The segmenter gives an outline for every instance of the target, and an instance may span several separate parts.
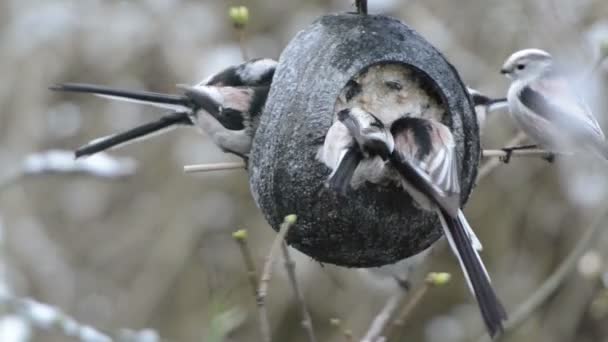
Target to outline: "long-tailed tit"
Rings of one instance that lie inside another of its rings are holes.
[[[85,156],[140,140],[179,126],[196,126],[209,135],[216,145],[224,151],[238,155],[246,159],[250,150],[253,131],[259,115],[263,109],[277,62],[270,59],[256,59],[226,69],[193,86],[177,86],[184,89],[184,93],[180,95],[124,90],[88,84],[66,83],[51,87],[52,90],[83,93],[89,93],[108,98],[124,101],[146,104],[171,110],[169,114],[164,115],[158,120],[134,128],[124,132],[93,140],[76,151],[76,157]]]
[[[337,120],[330,128],[326,136],[324,145],[319,151],[318,158],[334,171],[329,176],[328,183],[329,187],[344,194],[349,187],[356,169],[360,167],[360,163],[377,163],[381,165],[387,160],[393,148],[393,141],[390,133],[376,116],[359,108],[346,108],[337,113]],[[382,170],[378,170],[378,175],[382,174]]]
[[[388,158],[389,164],[384,164],[379,173],[391,179],[387,182],[397,181],[402,188],[407,191],[421,208],[437,213],[445,235],[454,253],[458,259],[470,289],[476,298],[484,321],[491,336],[494,336],[503,330],[502,321],[506,319],[506,313],[491,285],[489,276],[478,253],[482,247],[460,208],[460,189],[454,139],[448,127],[434,120],[403,116],[392,123],[390,130],[393,139],[377,139],[387,143],[384,148],[367,149],[368,156],[363,156],[361,163],[371,158],[387,159],[382,156],[372,155],[374,151],[391,151]],[[356,149],[360,141],[353,137],[361,134],[357,131],[366,124],[361,120],[374,115],[370,113],[364,116],[359,108],[340,112],[351,118],[340,118],[341,122],[356,121],[358,125],[346,126],[355,144],[350,147]],[[372,175],[369,179],[374,179],[378,175]]]
[[[550,54],[545,51],[537,49],[526,49],[514,53],[507,59],[500,71],[512,80],[508,93],[509,108],[513,118],[519,126],[535,144],[552,151],[558,149],[571,150],[579,150],[596,153],[608,160],[608,148],[606,144],[604,135],[597,121],[583,99],[577,96],[573,86],[557,69]]]
[[[469,87],[466,88],[472,101],[476,114],[478,126],[481,133],[488,115],[495,111],[503,110],[508,108],[508,103],[506,98],[492,98],[488,96],[483,94],[477,90]]]

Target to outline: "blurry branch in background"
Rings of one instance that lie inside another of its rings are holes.
[[[259,291],[258,286],[259,282],[255,265],[255,262],[250,248],[248,242],[248,234],[246,230],[238,230],[232,234],[233,237],[239,245],[245,265],[247,271],[247,275],[253,295],[256,300],[256,304],[258,311],[260,331],[263,341],[267,341],[271,340],[270,329],[266,309],[263,305],[260,305],[259,298]]]
[[[157,332],[149,329],[138,331],[123,329],[116,333],[105,333],[92,326],[81,323],[64,313],[58,308],[27,298],[16,298],[7,293],[3,293],[0,297],[0,305],[5,312],[18,316],[21,321],[27,325],[43,330],[50,331],[54,331],[79,341],[86,342],[109,342],[113,341],[130,342],[156,342],[161,340]]]
[[[345,328],[342,325],[342,321],[338,318],[331,318],[330,321],[330,325],[336,327],[344,337],[344,341],[347,342],[354,342],[353,334],[351,329]]]
[[[247,6],[234,6],[229,8],[229,16],[235,29],[241,52],[243,58],[246,62],[249,58],[247,53],[245,44],[246,38],[246,32],[245,30],[249,20],[249,12]]]
[[[267,256],[263,268],[263,272],[260,279],[256,300],[260,314],[261,326],[263,333],[263,340],[267,342],[271,341],[270,327],[265,303],[265,299],[267,295],[269,282],[270,282],[272,274],[272,268],[275,257],[289,230],[297,221],[297,216],[292,214],[285,217],[279,231],[274,240],[268,255]]]
[[[551,297],[568,276],[570,276],[576,269],[577,264],[579,260],[592,246],[594,242],[598,241],[603,230],[606,227],[605,222],[608,217],[608,208],[605,208],[595,219],[567,257],[561,263],[556,269],[542,284],[542,285],[525,300],[514,310],[510,313],[509,318],[505,325],[505,336],[511,332],[524,322],[550,297]],[[490,341],[488,336],[482,335],[476,340],[479,342]]]
[[[82,175],[111,180],[124,178],[132,175],[135,173],[137,165],[133,159],[113,157],[105,153],[99,153],[90,157],[76,160],[72,151],[62,150],[49,150],[39,153],[31,154],[25,157],[21,163],[9,171],[5,171],[4,175],[0,176],[0,192],[15,184],[27,178],[31,178],[55,175]]]
[[[223,342],[227,340],[229,334],[239,327],[246,319],[246,313],[241,308],[235,307],[237,308],[226,309],[214,314],[209,325],[209,330],[206,336],[200,341],[209,342]]]
[[[253,292],[253,295],[257,297],[258,287],[258,281],[257,274],[255,266],[255,262],[252,254],[248,244],[248,234],[246,230],[239,230],[231,234],[235,240],[239,245],[243,258],[247,272],[248,279]]]
[[[109,342],[113,341],[130,342],[159,342],[160,338],[157,332],[149,329],[138,331],[123,329],[114,333],[103,332],[97,328],[79,322],[56,307],[27,298],[22,298],[14,296],[6,278],[6,255],[4,245],[4,227],[0,221],[0,323],[0,336],[12,336],[11,341],[30,341],[32,333],[32,328],[48,331],[53,331],[82,342]]]
[[[415,290],[410,297],[406,296],[407,290],[403,289],[389,298],[385,305],[378,315],[375,317],[362,342],[376,342],[387,341],[395,334],[394,329],[398,327],[402,327],[410,314],[416,307],[427,292],[431,287],[442,286],[446,284],[450,281],[451,277],[450,273],[438,273],[432,272],[427,275],[422,285]]]
[[[184,173],[192,173],[214,171],[221,171],[237,169],[245,169],[246,167],[245,163],[241,161],[237,162],[224,162],[220,163],[198,164],[188,165],[184,166]]]
[[[442,286],[448,283],[451,279],[451,274],[447,273],[429,273],[422,286],[416,289],[407,302],[397,314],[396,318],[391,322],[393,323],[385,327],[384,335],[389,341],[393,336],[397,328],[402,328],[410,315],[431,287]]]
[[[289,252],[288,247],[284,240],[281,245],[283,253],[285,266],[288,276],[289,280],[294,292],[294,296],[296,297],[296,301],[300,309],[302,317],[301,323],[305,330],[307,334],[309,342],[317,342],[317,339],[315,335],[311,317],[307,309],[303,294],[297,282],[295,270],[295,263],[292,259]]]

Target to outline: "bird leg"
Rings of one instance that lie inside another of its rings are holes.
[[[532,145],[525,145],[506,147],[502,148],[501,150],[505,152],[507,154],[503,157],[499,157],[501,161],[506,164],[509,163],[512,155],[513,151],[520,150],[535,149],[539,147],[535,144],[530,144]]]

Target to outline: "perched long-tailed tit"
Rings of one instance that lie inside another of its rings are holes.
[[[578,97],[572,85],[557,69],[550,54],[542,50],[536,49],[526,49],[514,53],[507,59],[500,71],[512,80],[508,93],[508,100],[510,112],[518,125],[533,142],[551,151],[558,149],[569,150],[579,150],[597,153],[608,160],[608,148],[606,144],[604,135],[597,121],[583,99]]]
[[[323,147],[319,151],[318,158],[333,170],[328,179],[328,187],[344,194],[349,187],[356,169],[362,161],[383,164],[388,158],[393,148],[393,141],[390,133],[376,116],[359,108],[346,108],[337,113],[337,119],[327,133]]]
[[[385,142],[386,146],[382,148],[376,146],[372,149],[367,148],[367,156],[362,154],[360,164],[371,158],[386,159],[386,156],[374,155],[374,151],[391,151],[388,158],[389,164],[385,164],[379,173],[389,178],[398,177],[389,181],[396,181],[423,209],[437,213],[447,239],[460,264],[470,289],[476,298],[483,318],[490,335],[494,336],[503,330],[502,321],[506,319],[506,313],[493,289],[487,272],[478,252],[482,247],[460,208],[460,189],[454,139],[448,127],[434,120],[403,116],[392,123],[390,130],[392,137],[373,140],[379,142]],[[345,125],[352,137],[360,136],[359,129],[365,125],[365,120],[374,116],[370,113],[364,115],[362,110],[357,108],[340,112],[350,118],[340,118],[341,122],[358,122],[353,125]],[[362,149],[357,138],[351,138],[356,144],[350,145],[349,149]],[[369,178],[374,179],[378,175],[374,175]],[[342,163],[337,163],[339,169]],[[394,169],[395,173],[387,169]]]
[[[252,125],[256,124],[258,116],[263,109],[277,62],[270,59],[256,59],[225,69],[194,86],[177,86],[185,90],[184,94],[180,95],[124,90],[88,84],[67,83],[54,86],[52,90],[93,94],[112,99],[151,105],[173,111],[157,120],[124,132],[93,140],[76,151],[76,157],[85,156],[140,140],[179,126],[196,126],[209,135],[216,145],[224,151],[238,155],[246,159],[250,150],[253,131]]]
[[[486,121],[487,117],[490,113],[508,108],[508,103],[506,98],[492,98],[488,96],[483,94],[477,90],[469,87],[466,88],[472,101],[476,114],[478,126],[481,132],[482,131]]]

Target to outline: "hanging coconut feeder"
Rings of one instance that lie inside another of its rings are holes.
[[[324,15],[297,35],[281,54],[267,102],[255,135],[249,161],[250,186],[255,201],[272,227],[277,230],[286,215],[297,214],[298,220],[286,239],[290,245],[319,261],[352,267],[372,267],[396,262],[425,250],[442,235],[440,225],[434,213],[421,210],[406,192],[400,188],[367,184],[344,195],[336,193],[324,185],[331,171],[315,157],[323,144],[326,133],[334,121],[336,111],[348,105],[348,82],[356,79],[366,87],[356,101],[373,111],[390,111],[393,104],[378,91],[374,82],[388,74],[398,74],[403,80],[408,95],[397,101],[409,111],[433,111],[437,118],[452,129],[457,145],[462,198],[464,204],[474,185],[480,154],[479,133],[474,112],[464,85],[455,69],[442,54],[420,35],[398,20],[384,16],[352,14]]]

